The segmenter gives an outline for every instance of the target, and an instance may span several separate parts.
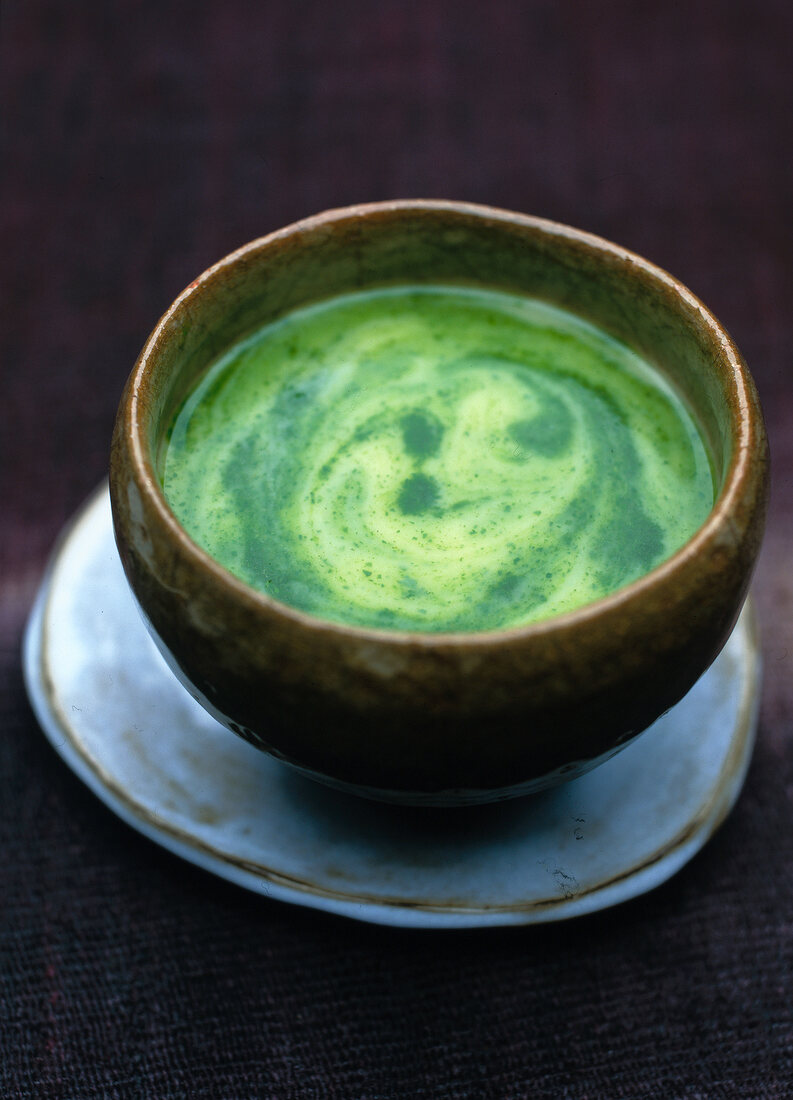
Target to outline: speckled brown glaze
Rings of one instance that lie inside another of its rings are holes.
[[[126,573],[160,648],[191,692],[236,733],[321,779],[380,797],[440,803],[504,797],[574,777],[627,743],[682,697],[719,653],[741,608],[761,539],[767,492],[767,442],[755,389],[740,355],[724,329],[698,300],[673,277],[618,246],[566,226],[490,208],[442,201],[402,201],[332,210],[253,242],[213,266],[185,290],[156,326],[131,374],[119,409],[110,466],[115,532]],[[578,313],[633,347],[670,377],[694,409],[709,445],[721,488],[707,523],[671,558],[632,585],[569,614],[509,631],[466,635],[406,634],[329,624],[285,606],[237,580],[191,541],[167,507],[156,472],[165,431],[177,406],[214,358],[238,338],[299,305],[358,288],[404,282],[478,284],[539,297]]]

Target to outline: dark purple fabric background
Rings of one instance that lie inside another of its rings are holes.
[[[250,2],[4,0],[0,13],[1,196],[0,525],[0,1096],[41,1098],[466,1097],[781,1097],[793,1095],[793,378],[793,7],[788,1],[703,3],[424,0]],[[725,321],[754,370],[768,417],[775,473],[770,524],[756,583],[767,664],[759,741],[743,797],[721,832],[681,874],[653,894],[605,914],[562,925],[490,933],[408,933],[359,925],[254,897],[179,862],[116,820],[57,759],[29,711],[19,671],[19,636],[57,530],[104,475],[115,403],[141,343],[166,305],[198,272],[233,247],[306,214],[353,201],[411,196],[465,198],[539,214],[593,230],[636,250],[680,276]]]

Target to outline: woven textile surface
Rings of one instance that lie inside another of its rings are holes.
[[[708,3],[427,0],[246,2],[5,0],[0,9],[0,312],[0,1096],[32,1098],[468,1098],[784,1097],[793,1095],[793,219],[793,7],[787,1]],[[704,299],[735,337],[757,378],[772,440],[773,486],[768,533],[754,583],[766,661],[759,739],[745,789],[730,819],[690,865],[654,893],[606,913],[562,924],[506,931],[427,933],[365,926],[249,895],[174,858],[123,825],[72,775],[48,744],[28,708],[18,654],[24,623],[57,531],[105,474],[115,403],[143,340],[174,296],[209,264],[247,240],[330,206],[395,197],[445,197],[484,202],[554,218],[617,240],[673,272]]]

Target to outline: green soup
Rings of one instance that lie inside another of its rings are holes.
[[[339,297],[294,312],[235,346],[209,369],[176,416],[164,457],[163,487],[171,508],[194,540],[237,577],[278,600],[326,620],[375,628],[428,631],[483,631],[517,626],[579,607],[645,574],[680,547],[704,521],[714,501],[714,485],[707,453],[692,417],[667,382],[627,347],[569,313],[532,299],[493,291],[437,286],[385,288]]]

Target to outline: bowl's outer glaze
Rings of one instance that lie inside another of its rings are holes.
[[[160,320],[131,374],[119,410],[112,449],[111,488],[116,536],[128,580],[164,653],[192,693],[235,732],[320,778],[374,795],[440,802],[500,797],[574,777],[631,740],[684,695],[722,648],[742,606],[762,535],[767,493],[767,441],[755,388],[735,345],[705,307],[674,278],[633,254],[591,235],[532,217],[467,204],[417,200],[354,207],[317,216],[247,245],[194,281]],[[196,546],[179,525],[164,500],[156,470],[159,448],[174,411],[202,371],[235,339],[300,304],[365,286],[421,281],[473,283],[536,295],[583,315],[632,346],[670,376],[699,417],[721,479],[720,495],[707,522],[686,545],[654,571],[611,596],[566,615],[509,631],[466,635],[401,634],[341,626],[293,610],[245,586]]]

